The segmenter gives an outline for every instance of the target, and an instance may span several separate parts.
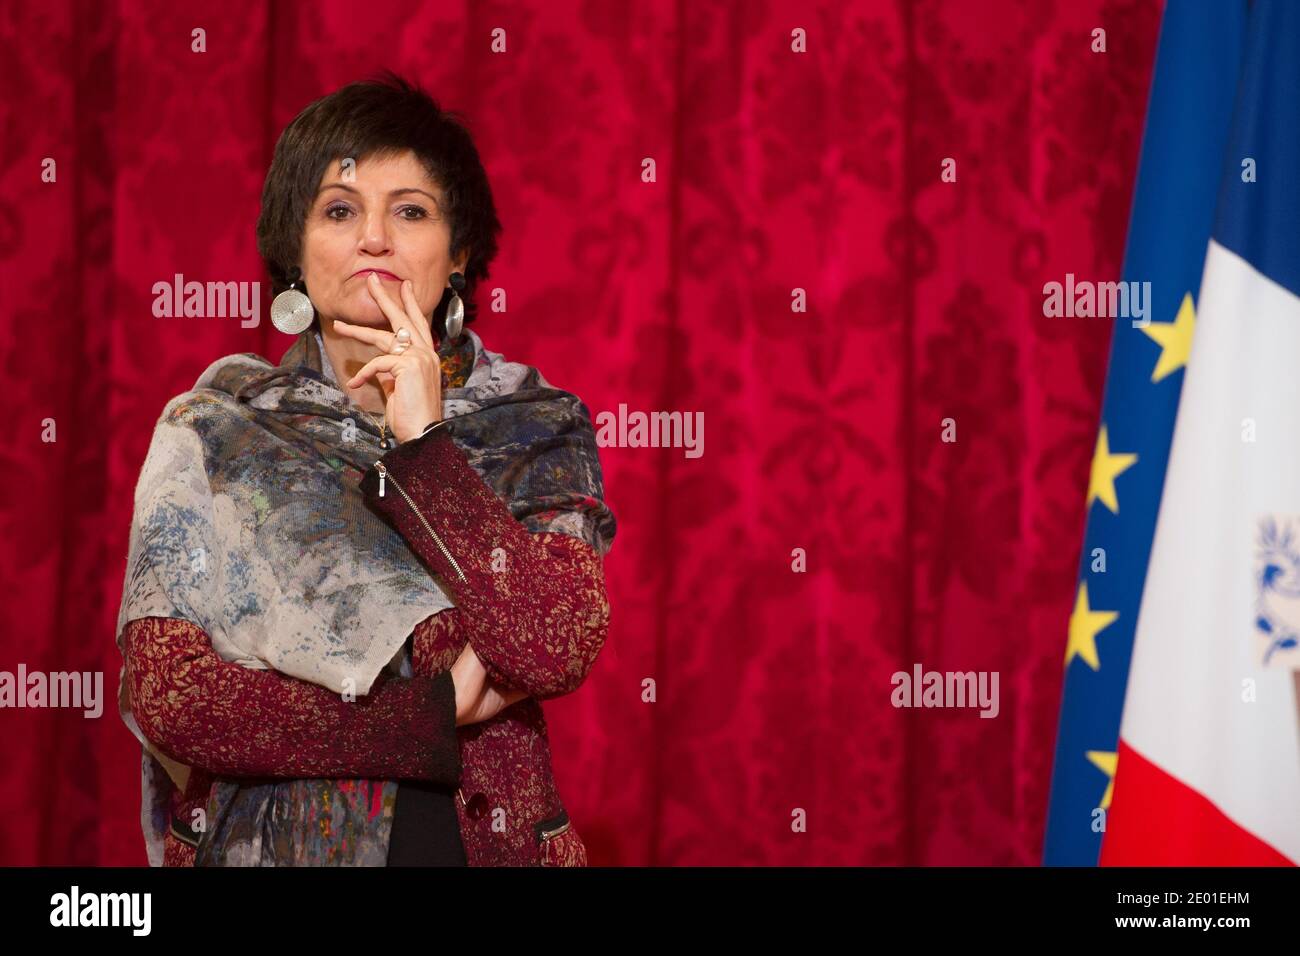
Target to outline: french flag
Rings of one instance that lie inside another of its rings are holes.
[[[1231,124],[1195,311],[1195,320],[1135,628],[1100,858],[1102,865],[1294,865],[1300,862],[1300,429],[1300,4],[1289,0],[1257,0],[1249,9]]]

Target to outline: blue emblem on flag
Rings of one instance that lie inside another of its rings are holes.
[[[1300,643],[1300,546],[1292,520],[1270,515],[1260,519],[1256,571],[1255,627],[1265,645],[1262,663],[1266,666],[1273,654],[1280,650],[1295,649]]]

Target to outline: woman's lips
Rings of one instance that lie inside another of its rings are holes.
[[[372,272],[379,276],[382,279],[389,279],[393,281],[403,281],[397,276],[384,270],[376,269],[365,269],[354,273],[352,277],[363,277]]]

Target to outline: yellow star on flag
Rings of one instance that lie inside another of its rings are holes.
[[[1127,453],[1110,453],[1107,426],[1103,424],[1100,429],[1091,468],[1091,473],[1086,506],[1090,507],[1094,500],[1101,500],[1113,513],[1118,514],[1119,508],[1114,482],[1116,477],[1139,460],[1137,454]]]
[[[1190,293],[1186,293],[1173,323],[1150,323],[1143,330],[1148,336],[1161,346],[1162,350],[1151,377],[1153,383],[1158,382],[1175,371],[1185,366],[1189,358],[1195,323],[1195,307]]]
[[[1082,659],[1095,671],[1099,669],[1100,664],[1096,644],[1096,635],[1119,617],[1118,612],[1108,611],[1095,611],[1090,609],[1086,581],[1080,584],[1074,610],[1069,621],[1067,647],[1064,666],[1068,667],[1071,659],[1077,655]]]
[[[1117,764],[1117,752],[1089,751],[1085,754],[1088,760],[1108,777],[1108,785],[1103,795],[1099,806],[1104,809],[1108,809],[1113,795],[1114,780]]]

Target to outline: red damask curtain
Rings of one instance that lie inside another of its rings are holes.
[[[267,281],[253,242],[262,182],[278,131],[312,99],[385,66],[406,74],[469,119],[491,177],[506,233],[487,288],[505,289],[508,311],[479,314],[484,342],[582,396],[591,410],[703,412],[705,449],[603,447],[606,490],[620,527],[606,566],[613,605],[612,635],[586,685],[547,706],[559,789],[596,864],[1034,864],[1040,854],[1063,659],[1110,323],[1043,318],[1041,284],[1067,274],[1117,278],[1160,14],[1157,0],[762,2],[88,2],[5,2],[2,10],[0,260],[8,413],[0,558],[7,610],[0,669],[102,670],[104,713],[0,709],[0,864],[141,864],[138,746],[115,713],[119,655],[113,642],[135,481],[160,409],[219,355],[250,350],[276,361],[291,342],[263,320],[154,318],[151,287],[160,280]],[[1000,713],[893,708],[891,674],[912,669],[999,672]],[[1107,30],[1107,53],[1091,52],[1093,29]],[[955,159],[956,182],[940,180],[944,159]]]

